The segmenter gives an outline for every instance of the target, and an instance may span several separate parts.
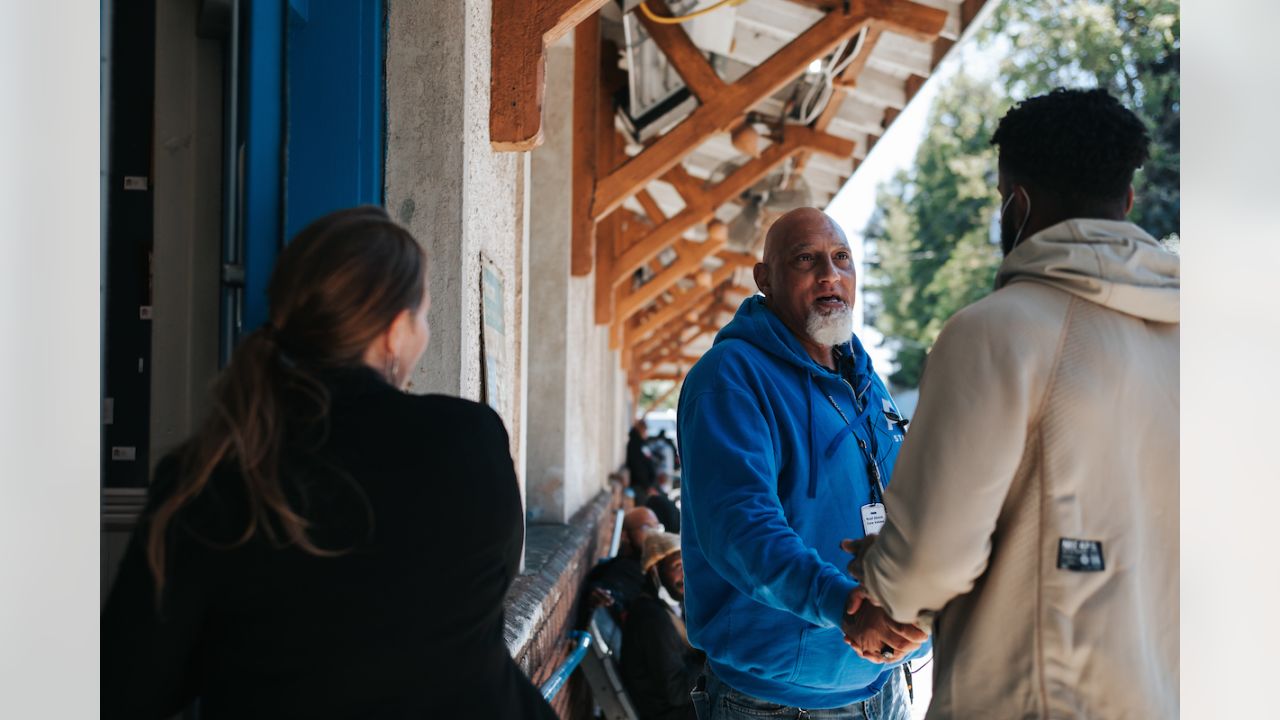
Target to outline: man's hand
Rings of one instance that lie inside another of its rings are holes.
[[[846,614],[842,625],[846,643],[863,658],[876,663],[894,663],[899,662],[920,647],[928,637],[927,633],[913,625],[899,623],[893,620],[880,608],[870,603],[858,587],[851,595],[847,607],[855,607],[857,612]],[[856,595],[862,596],[859,600]]]
[[[612,607],[615,601],[611,592],[606,589],[598,587],[593,587],[588,600],[590,608],[593,610],[599,607]]]
[[[840,545],[843,550],[852,554],[854,558],[847,565],[848,572],[859,582],[863,582],[863,560],[866,553],[876,541],[878,535],[869,535],[857,540],[848,539],[842,540]]]

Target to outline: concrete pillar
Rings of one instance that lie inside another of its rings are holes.
[[[537,431],[529,437],[527,466],[529,519],[534,522],[567,522],[580,493],[578,476],[566,476],[566,446],[571,440],[567,425],[568,397],[573,388],[587,390],[583,377],[570,378],[569,328],[567,321],[570,283],[572,159],[572,99],[573,53],[570,35],[548,51],[543,144],[531,153],[532,162],[530,270],[529,291],[536,301],[530,305],[529,379],[528,400],[530,415],[536,419]]]
[[[573,56],[571,34],[548,51],[548,58],[543,145],[532,153],[530,277],[531,309],[529,413],[536,423],[536,433],[530,436],[527,473],[530,520],[537,522],[565,522],[604,487],[609,473],[621,462],[625,441],[625,428],[619,433],[624,411],[615,404],[619,389],[625,384],[618,367],[617,353],[608,349],[608,327],[594,324],[594,275],[578,278],[570,275],[572,172],[572,98]]]
[[[493,153],[488,136],[490,65],[490,3],[486,0],[389,0],[386,60],[387,131],[385,177],[386,206],[393,217],[408,227],[430,254],[431,342],[411,381],[411,391],[445,393],[479,400],[482,392],[482,268],[488,263],[501,281],[502,331],[485,353],[505,359],[489,395],[494,396],[512,439],[511,450],[518,469],[524,466],[522,452],[525,423],[521,413],[525,369],[523,364],[524,246],[524,156],[514,153]]]

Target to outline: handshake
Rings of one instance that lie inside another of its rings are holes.
[[[861,657],[875,663],[898,663],[918,648],[928,639],[928,634],[915,625],[896,622],[865,593],[860,585],[851,592],[846,603],[845,614],[842,625],[846,643]],[[861,582],[863,574],[861,560],[866,551],[874,542],[877,536],[871,535],[858,540],[843,540],[841,548],[855,556],[848,566],[849,572]]]

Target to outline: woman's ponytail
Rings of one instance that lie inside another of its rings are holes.
[[[244,544],[260,532],[275,546],[294,545],[315,556],[336,554],[316,546],[308,535],[309,521],[290,505],[281,468],[288,445],[300,437],[323,437],[329,409],[329,395],[316,370],[359,365],[365,350],[404,309],[416,309],[425,297],[425,255],[415,240],[380,208],[362,207],[332,213],[303,230],[279,257],[268,291],[272,320],[244,337],[214,385],[212,411],[198,432],[179,449],[176,488],[151,512],[147,534],[147,561],[155,579],[157,604],[165,586],[167,552],[176,514],[205,490],[218,467],[234,467],[244,483],[248,504],[248,523],[232,547]]]

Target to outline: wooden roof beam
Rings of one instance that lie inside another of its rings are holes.
[[[646,320],[637,324],[628,324],[624,329],[624,344],[637,350],[639,357],[648,354],[655,348],[669,342],[683,330],[683,325],[668,324],[683,317],[690,312],[701,313],[711,306],[715,299],[714,293],[702,293],[694,290],[654,313],[664,315],[662,323],[656,324]],[[679,304],[681,311],[674,313],[665,313],[666,308]]]
[[[571,242],[571,275],[578,277],[590,274],[595,262],[594,253],[596,222],[589,212],[595,190],[598,158],[597,144],[602,134],[598,129],[598,112],[601,78],[600,25],[598,12],[585,20],[574,29],[573,102],[572,113],[573,135],[572,157]]]
[[[648,190],[644,189],[637,193],[636,197],[644,210],[646,215],[655,226],[664,222],[668,219],[666,215]]]
[[[674,243],[681,255],[698,253],[700,247],[714,243],[712,238],[701,244],[680,240],[683,233],[695,226],[710,219],[717,208],[736,197],[764,177],[777,165],[795,153],[807,148],[837,157],[849,157],[855,148],[851,141],[800,126],[786,126],[784,140],[770,146],[758,157],[741,166],[718,184],[691,197],[683,210],[657,227],[644,239],[620,255],[614,267],[615,283],[629,275]],[[719,246],[701,251],[701,257],[706,257],[719,250]]]
[[[644,378],[645,380],[660,381],[673,381],[678,383],[684,379],[684,373],[655,373]]]
[[[654,368],[665,362],[669,362],[682,356],[684,347],[688,345],[709,332],[715,332],[719,330],[718,324],[704,322],[691,326],[696,331],[686,338],[681,337],[671,344],[661,349],[657,354],[644,358],[639,358],[640,366],[647,365]]]
[[[826,106],[813,125],[816,130],[825,132],[838,113],[848,94],[848,88],[855,84],[857,78],[863,71],[883,32],[877,24],[873,24],[867,28],[866,34],[857,50],[858,54],[834,81],[837,86],[832,92]],[[803,152],[796,158],[795,171],[792,177],[797,178],[801,176],[811,156],[810,152]]]
[[[642,337],[637,334],[640,328],[649,323],[643,322],[629,325],[626,331],[628,343],[635,348],[638,356],[642,357],[652,353],[655,349],[666,345],[679,338],[685,329],[714,304],[716,298],[710,294],[703,295],[694,293],[693,303],[687,306],[685,312],[669,318],[651,337]],[[694,320],[687,319],[689,315],[695,315]]]
[[[724,89],[725,85],[703,53],[692,41],[681,25],[665,24],[653,21],[641,11],[637,16],[651,37],[693,94],[703,103]],[[647,0],[649,9],[659,16],[668,17],[672,15],[665,0]]]
[[[693,310],[700,300],[714,296],[715,290],[731,279],[737,269],[743,267],[753,267],[756,261],[755,257],[741,253],[725,253],[720,256],[725,259],[725,263],[712,273],[711,289],[702,292],[692,291],[675,302],[663,307],[653,316],[645,320],[632,334],[633,341],[637,342],[645,339],[673,320],[681,317]]]
[[[703,182],[692,176],[682,164],[676,164],[663,174],[660,179],[671,184],[687,205],[690,200],[701,192],[703,186]]]
[[[945,12],[905,0],[858,0],[850,12],[836,11],[829,13],[790,43],[775,53],[735,83],[727,85],[719,92],[707,99],[685,119],[643,151],[600,180],[593,204],[593,215],[597,220],[615,209],[631,194],[673,167],[709,136],[730,127],[753,106],[772,95],[805,70],[810,62],[829,53],[840,43],[874,20],[880,20],[886,28],[912,36],[936,37],[946,19]]]
[[[660,405],[668,399],[673,394],[680,389],[682,381],[684,378],[687,370],[682,368],[678,373],[672,387],[657,398],[648,406],[650,410]]]
[[[924,3],[909,2],[905,0],[849,0],[851,14],[866,13],[883,20],[891,31],[918,40],[929,41],[941,34],[946,25],[947,11]],[[842,11],[847,0],[790,0],[790,2],[831,13]],[[925,8],[938,12],[936,22],[931,15],[927,23],[921,22],[920,8]],[[966,0],[981,5],[982,0]]]
[[[530,151],[542,143],[542,122],[546,67],[546,49],[603,6],[607,0],[493,0],[491,9],[490,134],[491,147],[496,151]]]
[[[609,217],[602,220],[595,228],[595,243],[596,247],[594,289],[594,319],[596,324],[604,324],[612,322],[616,292],[613,280],[614,247],[617,221],[617,217]]]
[[[637,346],[633,357],[655,359],[658,364],[662,362],[679,362],[691,365],[699,360],[701,356],[688,354],[684,351],[702,334],[718,332],[725,324],[719,319],[722,313],[733,314],[734,310],[717,298],[716,302],[708,306],[696,320],[679,323],[676,330],[670,332],[659,342],[653,342]],[[685,332],[693,328],[696,332],[685,339]]]
[[[615,309],[617,317],[622,320],[628,319],[642,308],[655,300],[681,279],[700,269],[705,259],[723,248],[724,242],[710,239],[698,244],[682,239],[676,246],[678,257],[674,262],[643,285],[624,295],[620,298]]]
[[[637,353],[633,355],[635,359],[635,370],[640,371],[655,370],[665,363],[674,362],[683,355],[684,346],[696,339],[707,331],[707,326],[702,324],[685,326],[682,330],[695,329],[694,334],[685,338],[683,334],[657,349],[649,355],[641,356]]]
[[[661,348],[670,346],[679,341],[681,336],[691,327],[691,323],[687,322],[671,323],[660,336],[651,338],[647,341],[638,343],[633,347],[636,357],[646,357],[654,355]],[[708,301],[703,308],[704,310],[711,305]]]

